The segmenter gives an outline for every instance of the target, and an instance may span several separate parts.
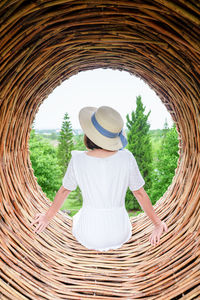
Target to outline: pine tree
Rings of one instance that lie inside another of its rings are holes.
[[[141,173],[145,181],[145,189],[148,193],[151,187],[152,158],[152,148],[150,136],[149,131],[150,125],[148,122],[148,118],[150,114],[150,110],[145,116],[145,108],[142,103],[141,96],[136,97],[136,110],[131,112],[131,117],[128,115],[126,115],[127,121],[126,125],[128,129],[127,137],[128,143],[127,147],[129,151],[133,154],[136,160],[139,167]],[[126,203],[127,209],[139,209],[141,208],[139,204],[129,189],[126,196]]]
[[[68,113],[65,113],[64,118],[61,129],[58,139],[59,142],[58,145],[57,155],[59,164],[61,168],[63,175],[64,175],[67,169],[68,164],[71,158],[71,152],[74,148],[73,139],[73,133],[71,123],[69,118]]]

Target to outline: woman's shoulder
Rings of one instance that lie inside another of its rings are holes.
[[[134,161],[135,161],[135,158],[133,154],[130,150],[126,149],[121,150],[125,153],[123,154],[129,159],[127,160]]]
[[[73,160],[74,161],[75,161],[79,162],[84,160],[85,152],[84,150],[72,150],[71,152],[71,156]]]
[[[129,150],[126,148],[122,150],[119,150],[125,154],[123,155],[130,156],[133,154],[129,151],[131,150]]]
[[[132,158],[133,158],[133,154],[127,149],[121,149],[123,150],[119,150],[119,152],[121,155],[117,157],[119,158],[121,156],[122,159],[123,157],[129,160]],[[78,160],[85,156],[85,151],[83,150],[72,150],[71,153],[72,158],[77,158]]]
[[[72,157],[78,156],[84,153],[86,151],[76,150],[72,150],[71,153]]]
[[[127,148],[123,148],[125,149],[120,150],[126,153],[130,153],[130,152]]]

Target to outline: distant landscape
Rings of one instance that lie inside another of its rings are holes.
[[[48,139],[51,144],[55,147],[59,146],[58,145],[58,138],[60,130],[61,129],[35,129],[35,133],[38,134],[44,138]],[[74,129],[72,130],[74,135],[75,136],[82,134],[84,132],[80,129]]]
[[[57,147],[58,145],[58,138],[60,130],[61,129],[35,129],[36,134],[38,134],[49,141],[54,147]],[[151,140],[152,142],[153,152],[157,150],[160,145],[163,129],[157,129],[155,130],[150,130]],[[73,133],[76,140],[76,136],[83,134],[83,131],[80,129],[72,129]]]

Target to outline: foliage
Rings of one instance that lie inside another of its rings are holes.
[[[80,135],[75,135],[74,138],[74,143],[76,150],[84,151],[88,150],[87,149],[83,141],[84,135],[85,134],[78,134]]]
[[[70,120],[68,114],[66,113],[63,121],[62,126],[59,137],[58,152],[58,157],[59,163],[62,169],[63,175],[64,176],[67,169],[68,164],[71,158],[71,152],[73,149],[80,150],[84,149],[84,145],[82,137],[78,135],[73,135],[73,132]],[[76,189],[76,190],[71,192],[70,195],[71,199],[75,199],[73,200],[75,206],[75,202],[81,205],[83,200],[82,198],[82,194],[80,189],[78,185]]]
[[[149,132],[150,124],[148,123],[148,119],[150,112],[145,115],[145,108],[142,103],[141,96],[138,96],[136,100],[136,111],[132,111],[131,116],[127,115],[127,126],[128,130],[127,137],[128,143],[127,148],[131,151],[135,158],[139,167],[141,173],[145,181],[145,189],[147,192],[147,194],[151,187],[152,160],[152,148],[150,136]],[[126,205],[127,209],[140,209],[140,205],[129,189],[126,195]]]
[[[76,134],[78,135],[74,135],[74,143],[76,150],[83,151],[87,150],[87,149],[83,141],[84,134]],[[80,206],[80,203],[82,207],[82,200],[83,202],[82,195],[81,191],[79,187],[78,186],[75,192],[76,203],[79,203]]]
[[[153,162],[157,154],[157,152],[161,146],[163,135],[163,129],[158,129],[154,130],[151,130],[149,131],[151,143],[152,145],[152,156]]]
[[[128,115],[127,118],[129,120],[129,128],[127,132],[128,143],[127,147],[134,155],[138,163],[140,170],[146,181],[142,168],[143,164],[139,162],[142,154],[142,150],[151,154],[151,147],[147,148],[140,146],[144,144],[148,145],[150,139],[152,143],[153,166],[153,170],[151,173],[151,181],[152,185],[149,190],[145,187],[151,199],[153,204],[162,196],[171,182],[174,175],[174,169],[176,168],[178,156],[178,141],[176,128],[169,129],[166,121],[163,129],[152,130],[148,131],[149,126],[147,123],[149,112],[145,117],[144,112],[144,107],[139,102],[138,109],[131,114],[132,120]],[[37,178],[38,183],[51,201],[53,200],[57,191],[62,183],[63,173],[58,163],[57,154],[57,148],[52,146],[47,140],[47,137],[51,143],[53,135],[51,135],[51,130],[43,132],[41,133],[46,138],[42,138],[40,133],[36,134],[35,130],[32,130],[29,142],[30,156],[34,173]],[[61,209],[67,210],[72,217],[82,206],[82,195],[78,186],[77,189],[71,192]],[[130,216],[140,212],[141,208],[130,190],[128,190],[126,196],[126,207]],[[73,139],[74,149],[83,151],[87,150],[83,141],[83,133],[74,132]],[[143,135],[146,131],[148,139],[144,139]],[[144,122],[146,117],[146,123]],[[140,126],[140,121],[142,125]]]
[[[178,154],[178,133],[177,133],[175,125],[172,128],[167,130],[167,133],[165,130],[164,132],[160,149],[157,152],[156,158],[154,161],[154,170],[152,176],[152,186],[150,192],[150,196],[152,200],[153,204],[164,194],[168,187],[171,183],[174,176],[174,171],[177,166]]]
[[[30,157],[35,176],[36,176],[38,183],[41,187],[43,191],[51,201],[53,200],[57,191],[60,187],[62,183],[61,180],[62,176],[62,172],[58,164],[57,157],[56,149],[47,141],[41,137],[35,134],[35,130],[31,130],[29,143]]]
[[[59,140],[57,153],[58,161],[59,164],[61,168],[63,176],[64,176],[65,173],[69,162],[71,158],[71,152],[74,148],[73,139],[73,135],[71,123],[69,119],[68,113],[65,113],[64,118],[61,129],[58,139]]]

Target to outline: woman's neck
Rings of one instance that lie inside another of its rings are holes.
[[[88,149],[88,151],[90,151],[98,153],[108,153],[117,152],[117,150],[113,151],[112,150],[100,149],[92,149],[94,150]]]
[[[112,155],[109,155],[115,153],[119,150],[113,151],[102,149],[92,149],[94,150],[88,149],[87,155],[97,157],[107,157]]]

